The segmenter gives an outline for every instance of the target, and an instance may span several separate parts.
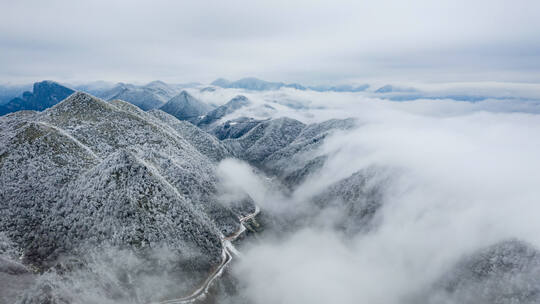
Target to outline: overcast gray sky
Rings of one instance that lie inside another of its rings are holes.
[[[257,1],[230,0],[226,1],[148,1],[0,0],[0,82],[19,82],[49,79],[64,81],[80,81],[99,80],[143,82],[158,79],[171,82],[210,81],[218,77],[233,79],[253,75],[268,80],[305,83],[358,82],[380,79],[392,81],[494,81],[539,82],[540,75],[540,0],[480,0],[344,1],[289,0]]]

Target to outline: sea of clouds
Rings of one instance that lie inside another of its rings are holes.
[[[476,102],[457,101],[448,98],[432,99],[419,98],[404,102],[390,101],[371,92],[355,93],[323,93],[285,89],[278,91],[257,93],[234,90],[221,90],[199,97],[204,100],[225,100],[237,94],[245,94],[254,102],[251,106],[224,119],[247,115],[261,118],[292,117],[307,123],[319,122],[327,119],[352,117],[357,119],[357,126],[354,130],[335,132],[316,153],[329,155],[328,161],[318,173],[307,180],[292,193],[283,193],[270,180],[240,161],[226,160],[218,166],[229,187],[241,188],[252,196],[265,212],[280,216],[297,213],[308,205],[308,198],[335,182],[356,172],[373,168],[381,168],[373,179],[383,191],[383,205],[377,213],[375,228],[356,234],[344,234],[331,222],[341,220],[339,210],[320,213],[319,218],[285,234],[266,233],[257,240],[241,248],[242,255],[232,269],[240,284],[241,297],[252,303],[402,303],[427,290],[461,258],[479,249],[509,238],[518,238],[540,248],[540,223],[536,220],[540,207],[540,123],[538,95],[539,87],[534,85],[518,86],[489,84],[481,93],[491,96]],[[457,90],[462,95],[481,90],[462,84]],[[264,105],[271,105],[276,111],[268,111]],[[442,93],[444,85],[434,90]]]

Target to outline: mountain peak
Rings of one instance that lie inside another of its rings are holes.
[[[45,80],[43,81],[34,83],[33,86],[33,95],[35,95],[40,96],[49,94],[51,91],[60,89],[61,90],[66,88],[66,87],[54,81],[50,80]]]
[[[231,100],[248,100],[246,96],[242,95],[238,95],[236,96]]]
[[[52,80],[41,80],[43,81],[35,82],[33,85],[35,89],[36,86],[51,85],[58,85],[60,84]]]
[[[21,110],[31,110],[42,111],[56,104],[75,92],[75,91],[62,85],[50,80],[46,80],[44,81],[33,83],[33,92],[24,92],[21,97],[17,97],[1,107],[0,108],[0,115]]]
[[[160,80],[155,80],[153,81],[152,81],[147,84],[146,85],[146,86],[159,85],[167,85],[166,83]]]
[[[79,91],[77,91],[69,96],[63,101],[58,104],[60,105],[66,103],[76,102],[81,103],[87,103],[103,101],[102,100],[87,93]]]
[[[185,90],[182,90],[179,94],[170,99],[167,103],[187,103],[197,101],[195,102],[200,102],[199,100],[190,94]]]
[[[225,104],[220,106],[217,108],[209,112],[201,119],[197,122],[197,126],[206,128],[211,125],[218,121],[227,115],[232,113],[242,107],[250,105],[251,103],[248,98],[243,95],[237,95],[232,99]]]
[[[186,98],[192,97],[193,99],[194,97],[185,90],[183,90],[176,96],[180,96]]]
[[[104,111],[109,111],[116,108],[108,103],[102,100],[87,93],[81,92],[75,92],[64,100],[46,111],[44,112],[50,115],[54,116],[59,115],[70,115],[68,116],[76,115],[80,116],[84,113],[95,116]]]
[[[154,81],[142,86],[137,86],[130,84],[119,83],[113,88],[100,94],[100,97],[106,100],[111,100],[118,99],[126,101],[133,104],[146,111],[151,109],[158,108],[163,105],[177,93],[177,91],[161,81]]]
[[[212,109],[210,106],[202,102],[187,92],[188,91],[183,90],[177,95],[171,99],[159,109],[181,120],[185,120],[192,121],[196,120],[200,116],[206,113]]]
[[[221,87],[225,87],[227,86],[231,83],[230,81],[223,78],[219,78],[217,79],[210,84],[212,85]]]

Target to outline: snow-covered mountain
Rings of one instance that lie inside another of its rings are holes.
[[[57,104],[57,91],[44,89],[55,84],[47,82],[45,87],[38,86],[25,99],[46,98],[50,106],[42,111],[20,111],[0,117],[0,279],[11,284],[1,285],[0,296],[14,299],[11,290],[25,291],[16,303],[50,303],[101,302],[146,303],[184,297],[197,290],[216,271],[222,271],[236,250],[226,238],[244,233],[247,242],[254,233],[262,244],[266,235],[278,238],[313,228],[316,233],[337,235],[346,242],[363,245],[384,228],[384,221],[395,206],[389,204],[387,188],[401,178],[403,168],[376,161],[360,168],[335,158],[345,154],[353,160],[363,147],[355,147],[352,153],[343,141],[353,140],[366,122],[360,118],[320,120],[306,115],[327,109],[308,98],[319,93],[294,92],[303,98],[289,98],[287,92],[249,92],[250,99],[240,94],[215,109],[177,87],[156,81],[144,86],[122,85],[115,87],[106,101],[81,92],[73,93]],[[471,251],[441,268],[403,303],[453,304],[458,303],[539,303],[540,253],[534,246],[517,240],[498,242],[478,251]],[[261,215],[244,227],[242,218],[258,210],[248,191],[264,193],[258,198],[263,204],[276,203],[266,209],[261,203]],[[223,287],[217,283],[209,293],[220,301],[218,290],[238,291],[233,279],[226,274]],[[238,170],[239,186],[223,178],[222,166],[233,163],[232,171]],[[237,90],[218,90],[200,94],[213,99],[235,96]],[[264,90],[264,83],[248,82],[254,90]],[[125,102],[114,97],[139,97],[138,102]],[[157,97],[173,96],[156,108]],[[368,94],[389,97],[395,90]],[[280,110],[301,120],[278,116]],[[260,115],[260,108],[267,108],[271,115]],[[323,89],[353,91],[355,87]],[[235,167],[233,157],[245,162]],[[231,85],[222,79],[213,85]],[[356,94],[342,94],[348,98]]]
[[[192,124],[188,122],[179,120],[168,114],[160,110],[152,110],[147,112],[149,114],[155,117],[180,134],[194,146],[198,151],[214,161],[219,161],[231,155],[231,154],[225,145],[213,136]]]
[[[138,86],[131,84],[120,83],[113,88],[102,93],[99,97],[100,97],[106,100],[111,100],[118,99],[126,101],[135,105],[144,110],[148,110],[158,108],[165,104],[169,100],[179,93],[180,89],[166,84],[160,81],[154,81],[142,86]]]
[[[261,122],[239,138],[230,138],[223,140],[235,156],[247,161],[269,175],[278,179],[284,186],[293,191],[309,178],[319,173],[327,161],[328,155],[318,153],[326,138],[335,132],[350,130],[356,126],[356,121],[352,119],[335,119],[307,125],[291,118],[280,118]],[[374,173],[369,170],[363,170],[337,181],[325,188],[319,189],[312,194],[310,200],[313,205],[313,212],[334,206],[338,206],[346,210],[346,216],[341,220],[343,229],[348,231],[355,232],[369,229],[372,225],[371,220],[382,204],[381,189],[375,184],[369,183]]]
[[[272,154],[288,145],[295,140],[305,125],[299,121],[285,117],[282,118],[266,121],[259,124],[252,129],[247,133],[241,137],[236,139],[228,139],[224,141],[230,148],[236,156],[240,158],[256,164],[262,162]]]
[[[514,239],[510,239],[495,244],[464,257],[436,282],[428,295],[420,299],[421,303],[436,304],[448,303],[479,304],[497,303],[506,304],[514,303],[529,304],[540,302],[540,251],[528,243]]]
[[[198,126],[204,129],[209,129],[215,126],[216,123],[222,118],[229,114],[230,114],[239,109],[247,106],[251,104],[248,98],[242,95],[238,95],[225,104],[218,107],[207,113],[195,122]]]
[[[325,139],[335,131],[349,130],[355,127],[355,119],[347,119],[341,120],[337,119],[333,119],[323,122],[306,125],[290,143],[284,147],[268,156],[260,163],[265,170],[283,179],[289,187],[294,187],[298,185],[323,165],[326,159],[324,155],[314,154],[322,145]]]
[[[56,104],[76,91],[52,81],[43,81],[34,83],[33,88],[33,92],[24,92],[21,97],[17,97],[6,103],[0,106],[0,115],[23,110],[30,110],[41,111],[50,107]]]
[[[352,119],[335,119],[307,125],[297,120],[285,117],[277,119],[265,120],[257,120],[244,117],[226,122],[209,131],[216,134],[235,156],[246,161],[259,168],[268,174],[279,178],[288,186],[294,188],[302,182],[311,174],[315,173],[325,162],[327,156],[316,153],[328,136],[337,131],[350,130],[356,126],[356,121]]]
[[[200,118],[203,115],[213,109],[211,106],[197,99],[184,90],[179,94],[171,99],[165,104],[159,108],[161,110],[175,117],[180,120],[185,120],[196,123]]]
[[[141,86],[145,88],[153,91],[159,94],[164,95],[173,95],[177,94],[179,87],[174,85],[170,85],[162,81],[157,80],[155,81],[149,82],[149,83],[143,86]]]
[[[128,103],[116,100],[109,103],[79,91],[57,105],[42,112],[23,111],[3,116],[0,120],[2,132],[0,136],[0,218],[0,229],[24,255],[24,263],[46,270],[58,263],[60,257],[83,255],[89,247],[104,245],[136,251],[166,247],[174,251],[178,261],[184,261],[184,270],[191,270],[201,275],[220,263],[222,256],[222,235],[228,235],[239,229],[239,214],[217,202],[214,162],[228,155],[228,149],[212,136],[159,110],[147,113]]]
[[[221,140],[238,138],[242,136],[248,132],[263,121],[252,118],[246,117],[239,117],[239,118],[227,121],[221,124],[217,125],[213,128],[207,131],[212,134]]]

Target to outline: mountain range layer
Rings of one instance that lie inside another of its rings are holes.
[[[140,88],[112,89],[108,101],[49,82],[34,85],[34,93],[24,95],[19,104],[20,111],[0,117],[0,224],[0,280],[12,282],[18,293],[7,287],[0,295],[2,299],[18,299],[19,303],[63,303],[86,302],[74,290],[91,290],[100,294],[103,303],[128,302],[144,303],[183,296],[190,293],[223,262],[223,239],[244,230],[239,219],[256,211],[253,200],[244,192],[241,199],[224,202],[215,165],[232,156],[247,162],[274,181],[286,195],[292,195],[305,182],[322,172],[330,156],[321,148],[330,135],[358,128],[358,122],[353,119],[334,119],[318,123],[307,124],[291,118],[259,119],[244,116],[226,121],[226,117],[253,104],[247,97],[240,95],[215,108],[184,91],[167,89],[159,82]],[[411,303],[536,303],[540,302],[539,283],[539,251],[530,244],[517,240],[507,240],[468,254],[450,267],[427,291],[414,297]],[[346,235],[357,235],[378,227],[377,216],[385,203],[383,184],[372,181],[387,168],[368,168],[354,173],[312,193],[308,198],[309,212],[290,213],[288,218],[279,218],[269,210],[262,210],[260,224],[265,229],[294,229],[330,208],[345,210],[336,227]],[[147,93],[170,97],[167,101],[147,98]],[[115,97],[135,98],[128,103]],[[157,286],[149,283],[166,277]]]
[[[218,79],[209,86],[205,86],[198,83],[176,84],[168,84],[161,81],[153,81],[144,85],[137,85],[125,83],[92,82],[73,86],[60,84],[52,81],[37,82],[33,86],[33,92],[26,91],[31,85],[0,85],[0,115],[22,110],[34,110],[41,111],[54,105],[77,90],[97,96],[107,101],[118,99],[131,103],[146,111],[159,108],[174,116],[182,115],[180,119],[187,119],[196,124],[197,117],[201,116],[216,106],[202,102],[183,90],[188,89],[198,92],[203,95],[208,94],[214,94],[222,90],[233,89],[242,90],[248,93],[260,93],[288,88],[304,91],[309,90],[316,92],[357,93],[365,95],[369,97],[395,101],[408,101],[421,99],[436,100],[442,100],[446,99],[469,102],[476,102],[488,99],[509,100],[523,100],[538,99],[531,97],[520,97],[506,91],[499,94],[491,94],[482,89],[475,90],[472,94],[466,90],[434,91],[423,91],[415,88],[396,85],[385,85],[376,89],[370,89],[370,85],[329,85],[307,86],[296,84],[288,84],[281,82],[270,82],[251,77],[233,81]],[[274,101],[295,109],[302,109],[305,105],[293,100],[282,100],[278,99]],[[208,121],[200,123],[208,126]]]
[[[359,92],[364,91],[370,87],[366,84],[357,86],[347,85],[343,85],[331,86],[327,85],[311,86],[306,86],[295,83],[289,84],[281,82],[270,82],[252,77],[244,78],[235,81],[231,81],[221,78],[218,79],[211,83],[214,86],[225,88],[234,88],[258,91],[275,90],[282,88],[292,88],[300,90],[308,90],[308,89],[321,92],[331,91],[338,92]]]

